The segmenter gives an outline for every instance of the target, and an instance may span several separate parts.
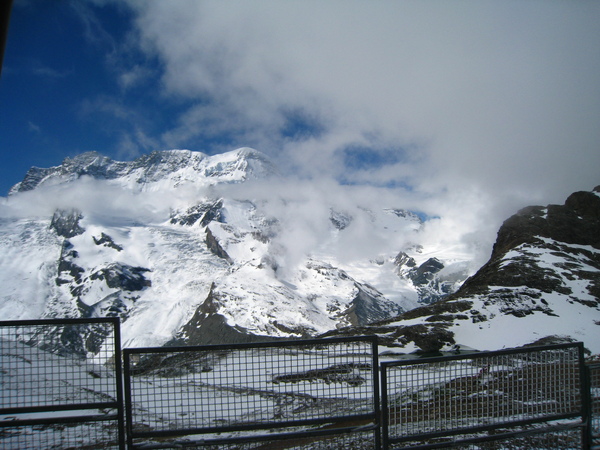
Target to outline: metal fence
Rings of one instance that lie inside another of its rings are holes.
[[[584,365],[583,344],[579,343],[403,361],[378,363],[376,336],[198,347],[124,349],[121,360],[119,322],[116,318],[0,322],[0,449],[85,448],[89,449],[128,448],[273,449],[353,449],[408,448],[539,449],[600,448],[600,364]]]
[[[292,448],[379,448],[379,387],[377,341],[375,337],[358,337],[219,346],[125,349],[123,353],[128,442],[130,447],[157,448],[179,448],[184,446],[224,448]]]
[[[600,364],[597,363],[588,365],[589,382],[590,404],[591,415],[590,420],[590,437],[592,445],[592,448],[600,449]]]
[[[583,345],[579,343],[417,360],[386,362],[381,364],[383,421],[382,433],[384,449],[398,446],[416,448],[438,448],[452,446],[468,446],[475,443],[486,443],[486,448],[581,448],[586,446],[587,402],[585,367],[583,363]]]
[[[112,319],[73,319],[0,322],[0,449],[82,448],[95,449],[116,448],[125,448],[121,365],[114,361],[120,362],[119,320]]]

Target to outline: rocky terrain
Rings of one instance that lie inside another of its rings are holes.
[[[600,354],[600,223],[600,185],[590,192],[576,192],[567,198],[564,205],[532,206],[523,209],[505,221],[500,229],[489,261],[462,285],[458,290],[442,301],[410,310],[395,318],[384,320],[366,327],[342,330],[341,334],[378,334],[391,352],[406,353],[414,352],[428,354],[444,351],[458,351],[462,349],[492,350],[531,344],[572,341],[582,341],[592,354]],[[402,265],[411,267],[410,258],[402,257]],[[412,263],[414,277],[420,276]]]

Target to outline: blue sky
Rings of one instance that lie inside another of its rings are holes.
[[[118,85],[110,60],[116,49],[117,42],[124,39],[130,16],[112,7],[99,8],[83,3],[78,6],[73,2],[43,1],[14,3],[0,89],[0,195],[5,195],[10,187],[21,179],[31,166],[46,167],[59,165],[64,158],[86,151],[95,150],[115,157],[128,159],[136,153],[128,155],[117,146],[118,137],[129,131],[131,123],[118,119],[113,112],[106,114],[102,112],[102,101],[117,97],[121,98],[123,103],[152,110],[153,97],[144,93],[124,92]]]
[[[526,204],[562,203],[569,193],[600,185],[600,3],[593,1],[512,0],[500,1],[312,1],[88,0],[15,0],[0,86],[0,197],[32,167],[58,166],[64,158],[92,150],[126,161],[154,150],[184,148],[213,154],[249,145],[268,154],[285,170],[309,179],[332,179],[345,184],[380,186],[397,189],[402,198],[438,199],[420,210],[436,216],[451,208],[483,207],[498,221]]]

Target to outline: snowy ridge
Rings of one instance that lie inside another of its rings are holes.
[[[130,162],[114,161],[96,152],[88,152],[65,160],[61,166],[44,169],[34,167],[27,173],[23,181],[14,186],[10,191],[10,195],[20,192],[32,190],[39,187],[71,182],[85,176],[100,179],[110,180],[122,187],[134,190],[145,190],[154,191],[181,186],[187,183],[210,185],[221,183],[236,183],[251,178],[263,178],[275,173],[275,168],[264,155],[250,148],[242,148],[231,152],[210,156],[203,153],[186,150],[176,150],[156,151]]]

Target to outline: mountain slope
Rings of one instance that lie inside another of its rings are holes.
[[[122,320],[123,343],[127,346],[151,346],[172,343],[210,343],[311,336],[342,327],[363,325],[390,317],[419,304],[420,296],[429,302],[452,292],[459,284],[446,283],[447,271],[462,281],[468,274],[468,258],[446,260],[442,249],[433,249],[440,262],[433,271],[421,271],[425,295],[394,260],[400,252],[417,261],[419,267],[432,256],[432,250],[420,244],[423,221],[415,214],[392,205],[385,207],[352,203],[344,192],[343,205],[308,184],[288,186],[265,155],[246,148],[215,156],[184,150],[154,152],[130,162],[114,161],[92,151],[64,161],[62,165],[46,169],[32,168],[0,207],[0,313],[4,319],[119,316]],[[356,251],[349,257],[348,248],[367,248],[364,255]],[[381,250],[373,259],[371,243],[376,243]]]
[[[433,305],[417,308],[392,319],[358,330],[344,330],[349,333],[379,333],[393,352],[433,352],[467,347],[483,350],[490,350],[543,342],[582,341],[593,354],[600,354],[600,210],[600,185],[591,192],[577,192],[571,195],[563,205],[536,206],[525,208],[504,222],[499,231],[490,260],[457,291],[448,298]]]

